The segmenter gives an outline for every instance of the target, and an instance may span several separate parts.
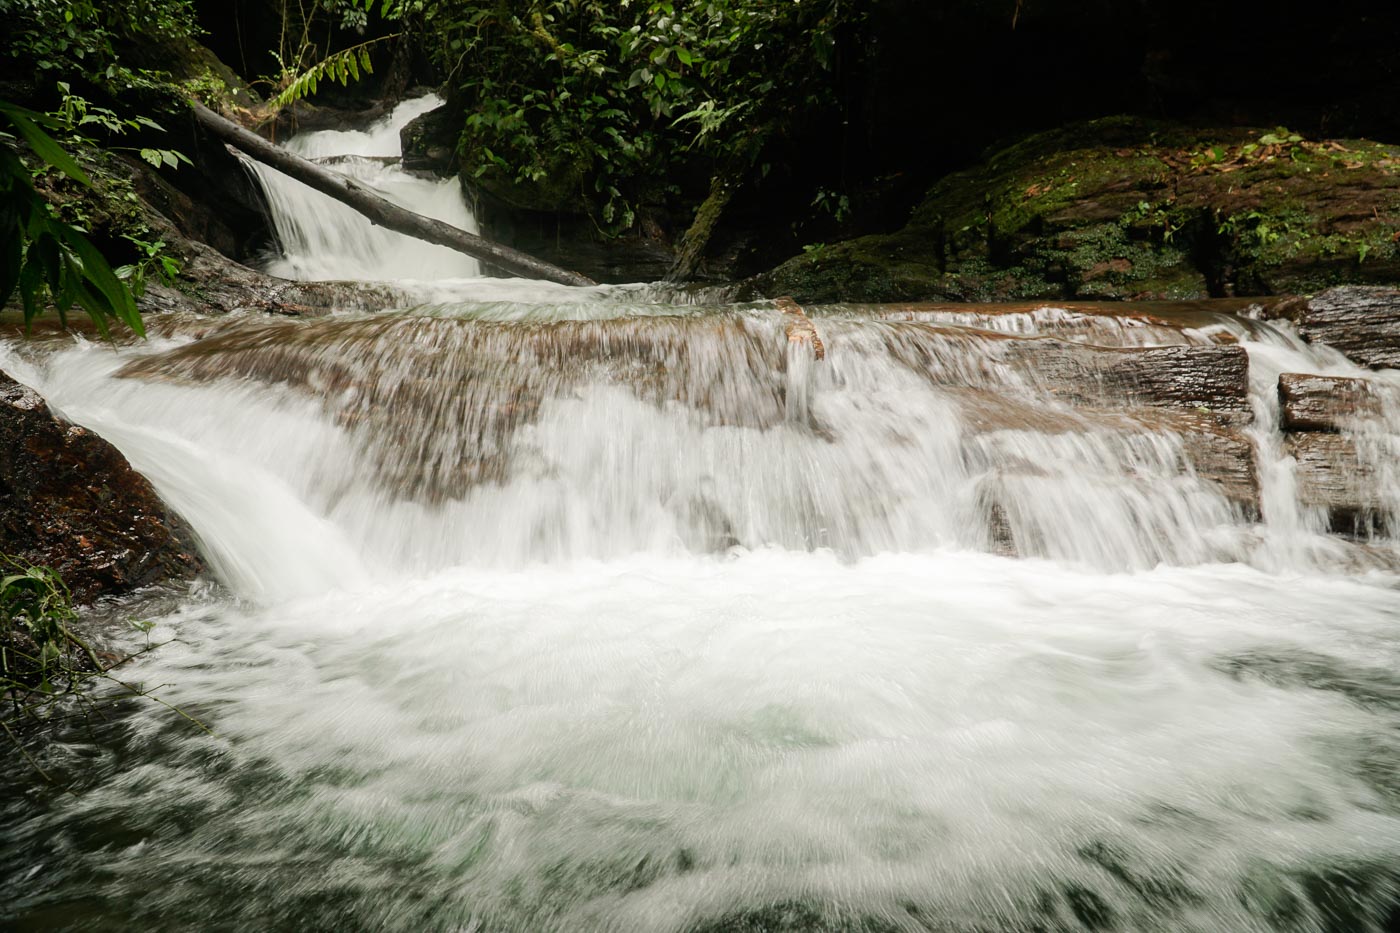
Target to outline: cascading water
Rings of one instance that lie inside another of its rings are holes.
[[[1361,375],[1341,357],[1276,327],[1214,312],[1097,314],[1075,309],[813,309],[825,359],[769,304],[707,308],[638,303],[635,291],[544,289],[535,282],[435,281],[433,305],[296,322],[247,316],[118,351],[82,342],[47,354],[0,345],[0,367],[39,388],[61,412],[115,442],[195,528],[222,585],[153,604],[161,647],[129,672],[214,727],[213,738],[159,709],[138,707],[54,741],[44,767],[80,789],[72,799],[48,790],[14,761],[4,773],[27,793],[4,802],[1,916],[24,927],[640,931],[799,930],[1392,930],[1400,919],[1400,600],[1387,539],[1352,544],[1324,533],[1323,516],[1300,505],[1274,392],[1281,371]],[[369,268],[347,222],[310,194],[274,203],[292,273],[343,276]],[[1382,498],[1400,492],[1393,464],[1399,396],[1352,431]],[[1242,361],[1235,340],[1249,352],[1249,391],[1170,384],[1175,404],[1152,403],[1144,387],[1203,357],[1220,386]],[[462,267],[401,267],[386,257],[385,277],[458,279]],[[373,134],[313,134],[315,144],[352,152],[376,145]],[[1365,374],[1388,393],[1395,373]]]
[[[268,264],[268,272],[288,278],[308,280],[429,280],[473,277],[481,274],[478,261],[455,251],[420,241],[374,225],[353,209],[323,195],[261,163],[243,159],[265,192],[283,255]],[[312,132],[293,137],[286,148],[307,159],[334,159],[327,167],[346,175],[400,206],[476,234],[477,224],[455,179],[430,180],[409,175],[396,163],[400,154],[400,130],[412,120],[442,104],[441,99],[429,96],[401,103],[390,114],[364,132],[334,131]]]

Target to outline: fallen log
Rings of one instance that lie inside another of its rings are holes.
[[[414,213],[381,197],[354,180],[333,172],[280,148],[195,102],[191,102],[193,113],[201,126],[233,148],[353,208],[375,224],[421,240],[450,248],[484,261],[512,274],[576,286],[595,286],[594,280],[467,232],[441,221]]]

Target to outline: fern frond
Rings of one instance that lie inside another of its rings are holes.
[[[291,79],[286,86],[272,101],[272,105],[279,109],[315,93],[319,84],[323,79],[336,81],[345,86],[352,80],[358,81],[362,73],[373,74],[370,47],[398,37],[398,33],[371,40],[332,54]]]

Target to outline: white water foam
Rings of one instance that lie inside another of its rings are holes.
[[[141,708],[50,747],[44,764],[82,786],[76,798],[0,800],[0,884],[18,893],[0,919],[119,929],[200,926],[477,931],[898,930],[1388,931],[1400,904],[1400,592],[1393,574],[1336,574],[1346,548],[1300,505],[1278,430],[1276,379],[1282,371],[1363,373],[1283,329],[1214,317],[1186,328],[1058,310],[922,320],[857,312],[818,317],[828,358],[790,344],[772,310],[621,309],[593,291],[542,294],[536,284],[501,282],[470,307],[444,285],[437,307],[418,313],[300,322],[236,321],[191,346],[162,342],[118,351],[83,343],[33,363],[0,346],[0,367],[40,389],[58,410],[116,443],[194,527],[227,594],[205,595],[157,618],[160,649],[127,670],[215,728],[211,738],[159,707]],[[1152,422],[1082,416],[1004,356],[987,332],[1129,346],[1208,343],[1223,328],[1248,348],[1264,514],[1256,522],[1187,465],[1183,436]],[[1356,431],[1382,485],[1397,428],[1390,409]],[[1027,559],[993,556],[985,505],[993,500]],[[351,251],[307,238],[308,259],[341,269]],[[384,138],[328,138],[337,151],[384,149]],[[968,398],[1004,420],[975,426]]]

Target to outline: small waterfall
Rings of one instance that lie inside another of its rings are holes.
[[[1307,346],[1283,329],[1216,314],[1185,321],[1049,309],[940,311],[834,308],[816,314],[827,358],[787,338],[784,316],[769,307],[667,309],[595,304],[548,306],[457,303],[412,312],[299,321],[239,320],[209,336],[110,365],[71,390],[51,377],[47,388],[95,422],[164,437],[172,424],[205,425],[181,443],[214,444],[216,460],[271,479],[307,512],[307,529],[336,542],[307,547],[313,562],[301,568],[273,549],[250,554],[235,514],[201,523],[211,547],[256,596],[327,578],[319,558],[335,549],[357,579],[424,569],[723,552],[730,548],[829,549],[846,559],[952,547],[1051,559],[1105,572],[1239,560],[1275,570],[1349,566],[1359,555],[1326,532],[1322,511],[1301,505],[1278,421],[1278,373],[1302,370],[1356,371],[1338,353]],[[1145,402],[1140,381],[1191,378],[1239,366],[1213,399]],[[1390,468],[1384,447],[1394,439],[1374,425],[1357,450],[1371,451],[1377,477]],[[130,453],[159,474],[166,456],[158,448]],[[1244,341],[1251,379],[1243,391],[1245,356],[1225,339]],[[63,364],[77,378],[85,363]]]
[[[1217,303],[1083,307],[905,305],[808,308],[806,321],[769,304],[664,303],[644,287],[578,289],[475,275],[463,260],[386,233],[276,175],[254,167],[269,187],[289,275],[421,280],[383,292],[403,306],[305,319],[152,317],[146,344],[0,342],[0,367],[39,389],[58,412],[112,440],[194,527],[219,583],[146,611],[155,648],[123,671],[212,725],[210,736],[151,703],[105,710],[111,718],[56,736],[41,761],[52,774],[86,783],[71,799],[39,784],[15,755],[0,770],[20,791],[0,800],[0,921],[24,928],[239,928],[709,933],[720,930],[1339,930],[1391,933],[1400,909],[1400,572],[1400,372],[1368,372],[1278,323],[1250,321]],[[456,190],[366,158],[397,151],[394,130],[423,100],[366,133],[312,133],[288,143],[304,153],[359,153],[337,167],[469,223]],[[1358,380],[1356,412],[1306,436],[1289,427],[1279,378],[1300,373]],[[1307,445],[1350,456],[1338,470],[1370,496],[1338,536]]]
[[[356,211],[262,164],[246,158],[242,161],[264,189],[282,254],[266,264],[268,273],[299,280],[355,280],[370,281],[459,279],[480,276],[480,264],[469,256],[376,226]],[[366,131],[321,131],[295,135],[285,147],[308,159],[332,160],[326,167],[353,178],[387,199],[417,213],[443,221],[474,234],[480,231],[456,179],[426,179],[407,173],[396,161],[401,156],[399,131],[413,119],[443,103],[438,97],[428,96],[404,102]]]

